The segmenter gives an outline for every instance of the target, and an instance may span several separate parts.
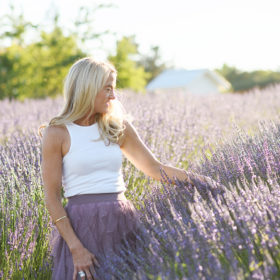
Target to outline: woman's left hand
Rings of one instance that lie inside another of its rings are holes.
[[[189,177],[190,175],[190,180],[193,181],[199,180],[205,183],[210,185],[211,186],[215,186],[213,187],[217,188],[223,189],[223,186],[213,179],[208,176],[203,175],[196,173],[193,172],[189,173],[188,171]]]

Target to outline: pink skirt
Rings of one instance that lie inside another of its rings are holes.
[[[131,202],[125,198],[124,191],[119,193],[85,194],[73,196],[68,198],[68,202],[64,208],[69,218],[74,231],[82,243],[84,247],[96,256],[101,268],[95,267],[96,274],[94,279],[108,279],[102,273],[102,260],[110,255],[111,252],[118,254],[119,250],[125,243],[123,241],[124,239],[129,242],[132,247],[136,249],[136,241],[135,234],[140,226],[140,218],[139,214]],[[53,263],[52,280],[73,280],[74,267],[71,253],[67,244],[59,233],[56,227],[54,227],[51,236],[51,255],[53,258]]]

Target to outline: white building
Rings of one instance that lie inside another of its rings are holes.
[[[226,92],[231,90],[231,85],[225,78],[215,71],[204,69],[187,70],[185,69],[167,69],[160,74],[149,83],[146,87],[147,91],[161,92],[167,90],[169,91],[174,90],[182,89],[192,94],[199,95],[205,95]]]

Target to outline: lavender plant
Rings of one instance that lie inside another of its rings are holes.
[[[196,97],[180,92],[158,95],[138,95],[128,92],[122,92],[119,96],[125,107],[135,118],[134,124],[143,140],[160,161],[213,178],[218,184],[203,182],[194,175],[192,185],[178,181],[175,185],[151,180],[124,159],[123,164],[123,174],[128,189],[126,195],[133,203],[141,215],[142,226],[136,234],[138,242],[137,251],[133,250],[128,243],[120,255],[104,260],[104,274],[106,279],[280,279],[279,204],[279,134],[280,86],[275,86],[261,91],[256,89],[245,95],[225,95],[202,97]],[[59,112],[62,102],[62,97],[56,99],[16,101],[10,103],[6,100],[0,102],[0,245],[0,279],[50,279],[52,262],[50,255],[49,237],[52,227],[44,202],[44,192],[40,173],[41,151],[41,141],[37,133],[38,126]],[[64,198],[63,205],[68,201]]]

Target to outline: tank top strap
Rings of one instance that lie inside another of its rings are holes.
[[[73,130],[72,132],[73,125],[69,124],[65,124],[66,127],[68,131],[70,138],[71,140],[73,136],[72,137],[73,133]]]
[[[68,131],[70,139],[70,147],[68,152],[69,154],[74,150],[75,150],[80,147],[82,143],[81,143],[84,138],[83,139],[83,135],[81,135],[81,132],[77,129],[80,129],[73,124],[71,123],[65,125]]]

